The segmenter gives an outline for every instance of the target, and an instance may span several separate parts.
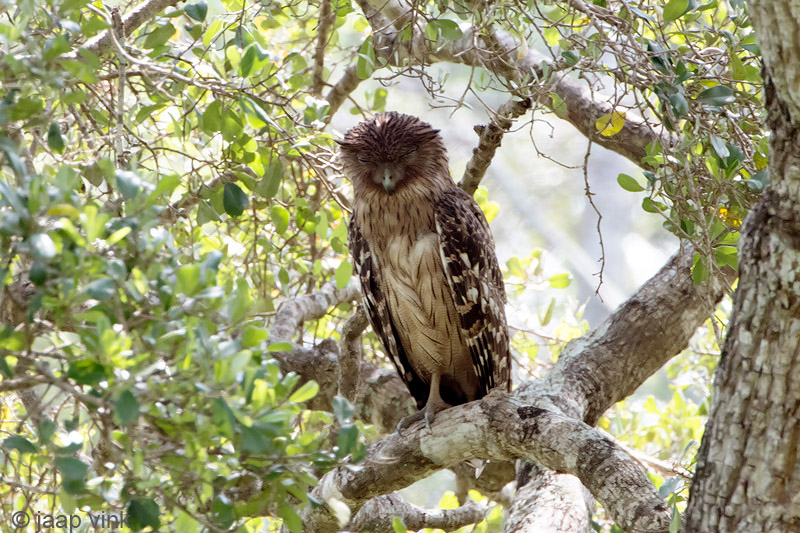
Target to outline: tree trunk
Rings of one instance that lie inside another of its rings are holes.
[[[685,530],[692,532],[800,532],[800,347],[800,82],[800,3],[790,0],[749,3],[749,9],[763,51],[767,122],[771,133],[770,184],[760,202],[747,218],[741,240],[739,286],[734,298],[734,311],[715,380],[715,395],[697,463],[697,470],[686,515]]]

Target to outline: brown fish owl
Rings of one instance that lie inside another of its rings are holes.
[[[429,425],[436,413],[448,407],[479,399],[495,387],[510,389],[510,363],[509,340],[504,309],[505,291],[488,223],[474,199],[455,184],[449,172],[446,151],[438,131],[414,116],[392,112],[379,114],[349,130],[340,144],[342,165],[354,188],[353,214],[349,224],[349,246],[360,282],[369,319],[398,372],[421,410],[400,423],[403,428],[423,417]]]

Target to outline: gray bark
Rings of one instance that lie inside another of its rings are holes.
[[[735,295],[733,315],[715,381],[715,396],[701,447],[684,530],[694,532],[800,532],[800,380],[796,379],[800,358],[800,148],[800,3],[788,0],[770,2],[751,2],[749,8],[759,38],[765,65],[765,88],[768,125],[771,131],[770,184],[758,205],[746,219],[741,240],[739,285]]]

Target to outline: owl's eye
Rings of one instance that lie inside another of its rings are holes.
[[[366,156],[360,155],[358,155],[357,158],[358,162],[363,163],[368,163],[369,161],[369,160]]]
[[[403,157],[407,157],[412,155],[417,152],[417,147],[414,147],[410,149],[403,155]]]

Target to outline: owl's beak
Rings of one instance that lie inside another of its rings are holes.
[[[391,195],[395,190],[396,183],[394,182],[391,170],[387,168],[384,171],[384,176],[382,182],[384,188],[387,193]]]

